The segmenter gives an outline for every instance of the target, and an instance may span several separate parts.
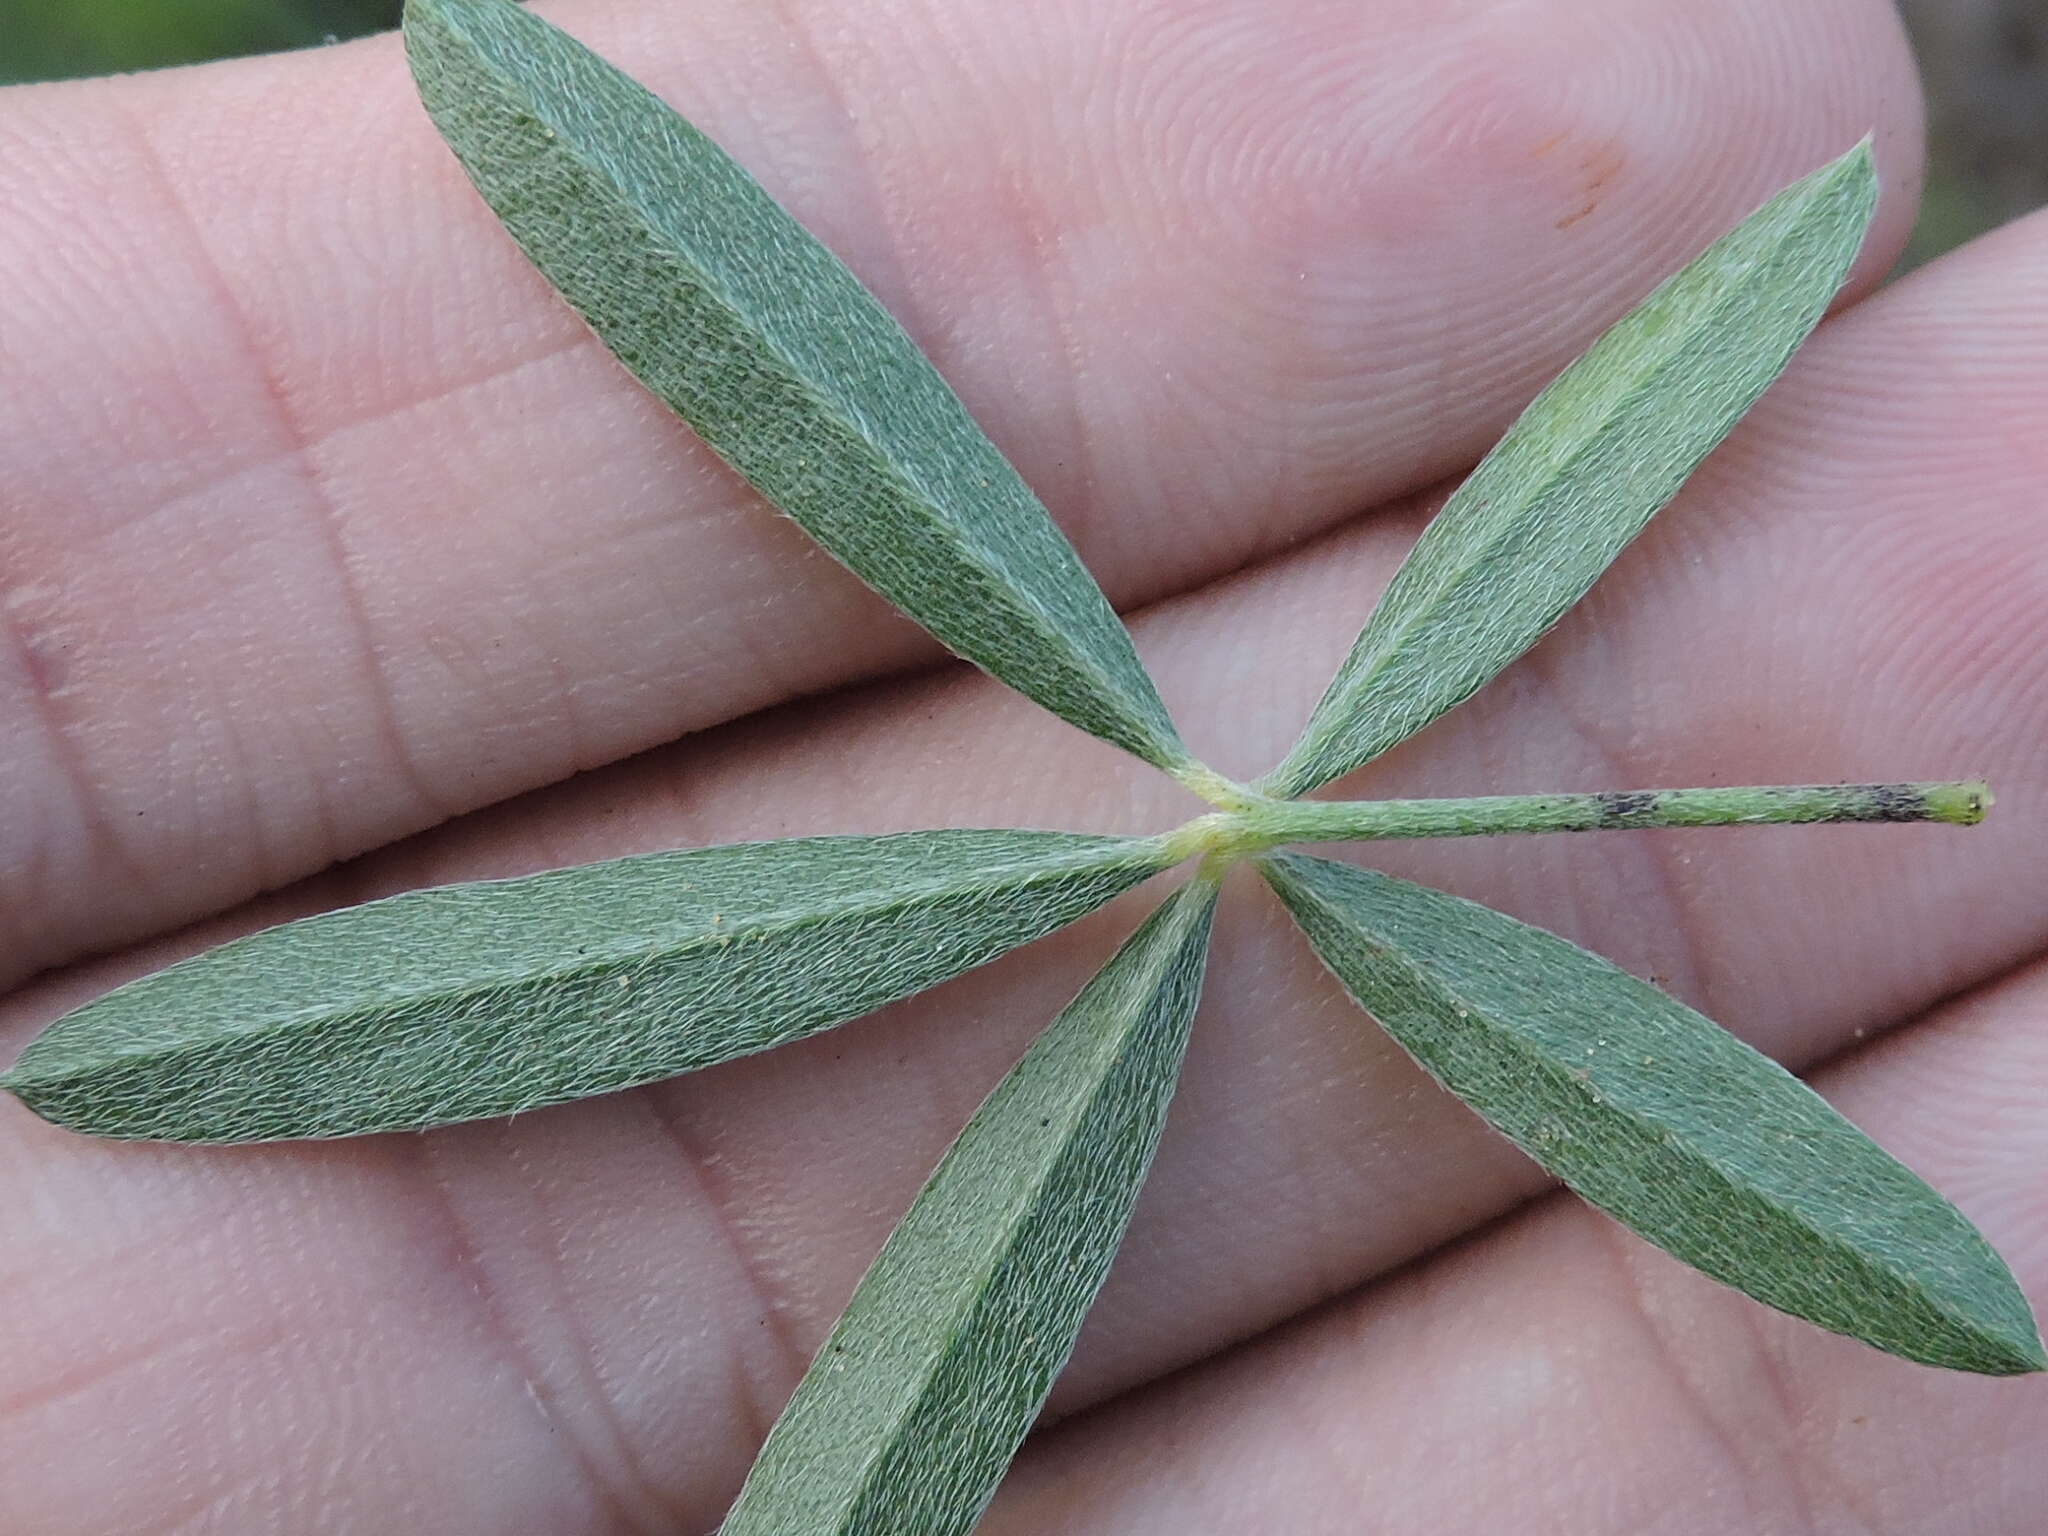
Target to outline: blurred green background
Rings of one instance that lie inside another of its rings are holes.
[[[0,84],[157,67],[230,55],[306,46],[396,25],[400,0],[0,0]]]
[[[2048,0],[1899,0],[1928,81],[1933,156],[1923,214],[1905,264],[1912,265],[2048,201]],[[148,68],[227,55],[312,45],[396,25],[400,0],[0,0],[0,83]]]

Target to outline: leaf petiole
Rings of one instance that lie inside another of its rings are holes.
[[[1982,780],[1869,784],[1715,787],[1467,798],[1323,802],[1261,801],[1192,821],[1170,836],[1171,846],[1183,855],[1249,855],[1286,844],[1596,830],[1844,822],[1929,822],[1968,826],[1981,822],[1993,797]]]

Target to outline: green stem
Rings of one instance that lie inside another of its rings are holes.
[[[1292,842],[1343,841],[1636,828],[1835,822],[1938,822],[1972,825],[1982,820],[1992,795],[1982,781],[1961,782],[1695,788],[1597,793],[1348,802],[1265,802],[1208,819],[1207,845],[1245,853]]]

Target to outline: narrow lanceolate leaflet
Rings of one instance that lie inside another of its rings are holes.
[[[1157,911],[1048,1028],[970,1122],[873,1265],[770,1437],[720,1536],[884,1536],[938,1536],[970,1529],[1041,1406],[1109,1267],[1164,1123],[1198,996],[1215,894],[1214,884],[1197,879]]]
[[[974,967],[1084,915],[1173,862],[1157,840],[1021,831],[934,831],[891,836],[799,839],[646,855],[518,879],[421,890],[256,933],[128,985],[69,1015],[33,1043],[4,1082],[40,1115],[101,1135],[220,1142],[418,1129],[604,1093],[757,1052],[858,1016]]]
[[[1575,945],[1482,906],[1383,875],[1294,854],[1265,861],[1266,877],[1342,985],[1435,1077],[1578,1193],[1692,1266],[1790,1313],[1922,1362],[1999,1375],[2038,1370],[2045,1364],[2029,1308],[2006,1266],[1958,1212],[1783,1069],[1676,1000]]]
[[[1190,760],[1115,614],[1050,516],[902,329],[850,272],[722,150],[650,93],[530,13],[503,0],[433,0],[408,7],[407,45],[423,100],[480,191],[532,259],[636,377],[686,419],[720,455],[845,564],[957,652],[1064,718],[1172,771]]]
[[[1359,768],[1465,700],[1539,639],[1584,593],[1758,398],[1819,319],[1853,263],[1876,201],[1876,180],[1867,144],[1782,192],[1617,323],[1534,400],[1432,521],[1378,604],[1294,748],[1259,786],[1279,798],[1293,798]]]

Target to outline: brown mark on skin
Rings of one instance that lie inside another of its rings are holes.
[[[1608,187],[1623,168],[1627,157],[1613,140],[1585,148],[1578,161],[1579,183],[1577,193],[1579,201],[1566,215],[1556,221],[1555,228],[1564,230],[1590,216],[1597,210]],[[1560,144],[1565,136],[1560,135],[1539,145],[1533,155],[1547,155]]]

